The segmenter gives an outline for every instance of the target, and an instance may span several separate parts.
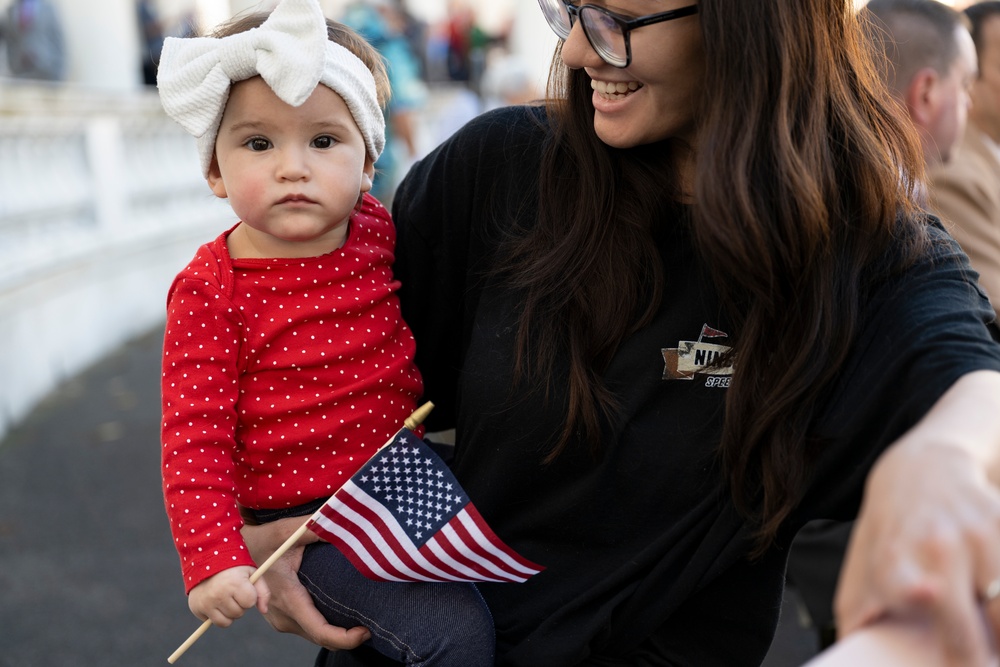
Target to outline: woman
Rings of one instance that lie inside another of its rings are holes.
[[[525,584],[480,586],[496,620],[498,665],[758,665],[767,651],[779,611],[786,549],[797,528],[814,517],[849,518],[865,495],[838,602],[841,628],[849,632],[885,616],[929,615],[956,664],[983,664],[989,651],[979,612],[984,606],[999,628],[1000,526],[1000,410],[1000,349],[990,333],[991,310],[959,248],[912,204],[913,181],[921,176],[915,139],[891,108],[862,50],[849,0],[701,0],[625,0],[582,6],[539,0],[548,23],[564,41],[554,61],[547,107],[502,109],[475,120],[413,168],[396,195],[397,265],[404,315],[415,332],[427,396],[437,403],[429,428],[457,427],[456,475],[499,535],[520,553],[548,569]],[[323,628],[307,607],[283,602],[271,610],[272,624],[332,648],[350,648],[364,631]],[[327,664],[370,664],[357,652],[332,653]],[[281,535],[260,536],[260,551]]]

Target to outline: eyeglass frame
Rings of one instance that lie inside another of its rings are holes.
[[[631,63],[632,57],[630,35],[633,30],[653,24],[681,18],[698,13],[698,5],[694,4],[675,9],[630,19],[624,17],[603,7],[591,4],[576,5],[562,0],[557,0],[563,3],[570,22],[570,32],[578,19],[582,9],[589,8],[598,11],[613,20],[620,29],[624,40],[626,55],[625,62],[622,66],[609,62],[594,43],[590,36],[585,22],[582,23],[582,28],[589,44],[597,54],[606,64],[619,68],[627,68]],[[548,20],[548,16],[542,6],[543,13],[550,28],[564,42],[569,36],[569,31],[565,36],[561,36]],[[546,0],[538,0],[540,5]]]

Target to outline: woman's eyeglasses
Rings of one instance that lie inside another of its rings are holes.
[[[547,22],[550,27],[560,39],[564,40],[568,37],[577,18],[581,21],[585,35],[593,49],[607,64],[620,68],[627,67],[631,62],[630,32],[638,28],[695,14],[698,10],[697,5],[692,5],[672,10],[631,19],[627,19],[604,8],[592,4],[576,5],[559,0],[538,0],[540,6]]]

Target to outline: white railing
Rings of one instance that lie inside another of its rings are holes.
[[[0,79],[0,437],[60,382],[126,341],[163,321],[166,288],[175,273],[190,259],[197,246],[218,234],[234,218],[227,205],[213,196],[201,177],[192,139],[162,114],[155,93],[112,94],[78,90],[65,86],[26,85]]]

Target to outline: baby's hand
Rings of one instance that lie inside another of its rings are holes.
[[[255,569],[247,566],[239,566],[222,571],[205,580],[192,589],[189,595],[189,607],[196,617],[203,620],[211,620],[214,625],[221,627],[229,627],[235,619],[242,617],[246,610],[258,604],[259,592],[265,599],[267,595],[266,588],[261,592],[248,580]],[[257,582],[258,587],[263,582]]]

